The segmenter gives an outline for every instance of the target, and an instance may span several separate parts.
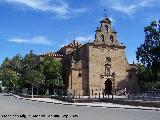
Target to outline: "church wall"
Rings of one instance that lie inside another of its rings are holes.
[[[73,93],[74,90],[78,90],[79,91],[82,87],[82,77],[78,77],[79,71],[80,70],[72,69],[69,76],[69,89],[71,89]]]
[[[129,65],[126,59],[125,54],[125,49],[123,48],[112,48],[114,49],[110,49],[110,54],[112,62],[112,68],[114,71],[116,75],[115,78],[116,79],[115,82],[115,86],[118,87],[118,85],[119,82],[122,81],[127,80],[127,76],[128,74],[126,70],[128,69],[128,65]],[[124,86],[122,85],[120,86],[119,86],[120,88]]]
[[[95,94],[103,91],[101,90],[104,89],[104,85],[105,81],[101,79],[101,76],[99,75],[103,74],[105,69],[104,70],[105,56],[104,54],[106,50],[103,51],[101,47],[97,48],[99,47],[89,46],[89,89],[94,91],[94,95]],[[90,94],[92,94],[91,92]]]
[[[121,89],[125,88],[127,84],[127,80],[128,72],[126,71],[129,67],[129,65],[126,59],[125,54],[124,48],[117,48],[109,47],[109,49],[106,45],[106,47],[96,46],[98,47],[93,46],[89,46],[89,88],[92,89],[104,89],[105,87],[104,82],[105,84],[106,79],[102,78],[101,79],[101,75],[105,72],[105,60],[108,55],[111,59],[111,74],[114,71],[116,75],[115,78],[115,89]],[[121,84],[118,83],[122,82],[121,83]]]
[[[89,68],[88,70],[89,60],[89,51],[87,50],[89,50],[87,45],[83,45],[80,49],[80,55],[82,59],[81,61],[82,63],[82,87],[84,95],[87,95],[88,94],[89,84],[89,79],[88,72]]]
[[[78,52],[78,61],[74,64],[75,63],[72,63],[73,65],[70,72],[69,79],[69,88],[71,93],[74,94],[87,95],[88,93],[88,49],[86,45],[84,45],[77,49],[78,50],[73,52],[76,53],[73,55],[76,55],[77,53],[75,52]]]

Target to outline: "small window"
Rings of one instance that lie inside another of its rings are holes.
[[[108,25],[105,25],[105,29],[107,33],[108,31]]]
[[[100,35],[102,36],[100,38],[103,43],[104,41],[104,35]]]
[[[113,43],[113,36],[111,34],[110,39],[111,43]]]
[[[78,77],[81,77],[82,76],[81,73],[78,73]]]
[[[107,68],[107,74],[110,74],[110,68]]]
[[[71,50],[70,50],[67,51],[69,55],[71,52]]]
[[[106,62],[111,62],[111,58],[110,57],[106,57]]]

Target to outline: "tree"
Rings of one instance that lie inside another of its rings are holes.
[[[148,70],[146,70],[145,66],[142,64],[138,63],[137,65],[136,63],[137,69],[137,73],[139,85],[140,89],[143,90],[151,89],[151,85],[149,80],[148,82],[148,75],[149,77]]]
[[[14,90],[13,89],[17,84],[17,82],[19,78],[14,70],[12,70],[11,63],[12,60],[8,58],[5,58],[5,59],[1,65],[0,68],[0,78],[2,81],[2,85],[8,88],[8,91]]]
[[[18,55],[18,54],[12,58],[11,63],[11,69],[15,71],[19,74],[21,73],[22,67],[22,59],[21,55]]]
[[[148,79],[151,80],[158,80],[158,76],[160,72],[160,68],[157,66],[160,66],[160,54],[159,50],[160,46],[160,20],[159,22],[155,21],[152,21],[150,25],[144,28],[145,36],[145,38],[144,43],[140,45],[141,46],[137,48],[136,56],[138,61],[142,63],[145,67],[146,70],[148,70],[148,76],[149,74]]]
[[[11,58],[10,60],[7,56],[2,63],[0,67],[2,69],[11,69]]]
[[[52,89],[56,87],[63,87],[62,72],[62,65],[58,60],[57,62],[54,58],[47,56],[49,57],[45,57],[43,61],[41,63],[41,68],[43,72],[43,75],[44,73],[46,79],[45,80],[45,85],[48,89],[48,87]]]
[[[34,51],[30,51],[30,53],[25,55],[25,56],[22,63],[23,63],[23,69],[22,67],[23,71],[22,74],[23,78],[25,81],[27,83],[31,85],[32,93],[32,99],[33,97],[33,90],[34,86],[38,86],[39,84],[43,84],[44,79],[45,81],[45,77],[42,72],[37,69],[39,65],[39,59],[37,55],[32,52]]]
[[[62,64],[51,57],[45,57],[43,61],[40,61],[39,56],[34,53],[32,52],[34,51],[30,51],[30,53],[25,55],[26,56],[22,57],[19,55],[14,56],[12,59],[6,58],[3,62],[0,67],[0,80],[2,80],[2,84],[9,89],[9,91],[13,89],[14,88],[22,89],[25,88],[31,88],[32,90],[32,98],[35,85],[38,88],[40,86],[46,87],[45,91],[48,87],[51,90],[56,87],[62,87],[64,86],[62,78],[62,72],[63,72],[62,68]]]
[[[15,87],[17,87],[18,88],[23,87],[24,83],[25,82],[21,79],[22,73],[22,59],[23,59],[21,55],[18,54],[12,58],[11,61],[11,69],[16,72],[16,74],[19,79],[18,79]]]
[[[24,77],[27,84],[28,82],[31,86],[32,92],[32,97],[33,99],[33,94],[34,86],[37,86],[38,88],[38,85],[43,84],[45,79],[45,77],[42,73],[35,69],[28,69],[25,73]]]

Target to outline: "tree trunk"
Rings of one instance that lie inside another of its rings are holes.
[[[32,99],[33,97],[33,90],[34,84],[32,82]]]
[[[38,85],[36,88],[37,90],[36,89],[37,92],[37,96],[38,94]]]

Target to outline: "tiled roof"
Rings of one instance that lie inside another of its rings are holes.
[[[47,53],[39,55],[41,56],[45,56],[58,57],[63,57],[63,55],[53,52],[49,52]]]
[[[105,18],[101,21],[100,22],[110,23],[112,22],[108,19],[110,18]]]
[[[77,47],[81,45],[79,42],[74,40],[74,41],[69,44],[64,46],[65,47]]]

